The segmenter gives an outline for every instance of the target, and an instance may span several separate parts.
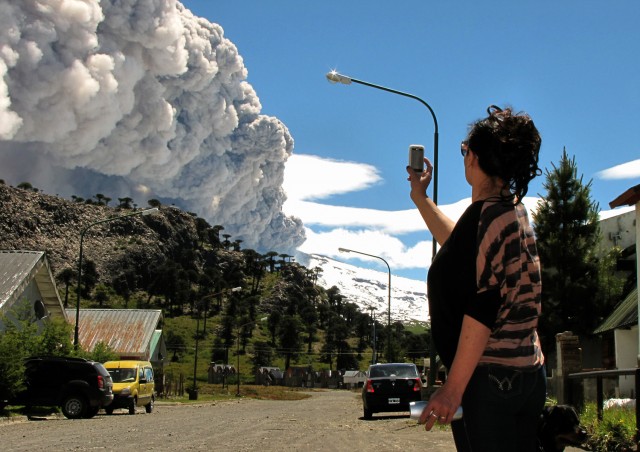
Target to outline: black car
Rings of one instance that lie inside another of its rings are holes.
[[[90,418],[96,415],[101,408],[109,405],[114,397],[112,391],[113,383],[110,375],[101,363],[73,357],[34,357],[25,360],[25,390],[20,392],[12,403],[27,406],[59,406],[66,417],[71,419],[84,418]]]
[[[370,419],[374,413],[383,412],[391,412],[410,411],[409,402],[421,400],[422,381],[416,365],[411,363],[387,363],[383,364],[375,364],[370,366],[367,373],[367,380],[362,390],[363,410],[365,419]]]

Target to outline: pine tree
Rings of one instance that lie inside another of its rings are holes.
[[[552,350],[555,345],[554,339],[556,334],[565,331],[572,331],[577,334],[589,335],[601,321],[605,310],[598,290],[599,270],[596,247],[599,239],[598,211],[600,206],[591,200],[591,182],[583,183],[582,176],[578,177],[577,165],[574,157],[570,159],[563,148],[563,154],[558,167],[554,165],[552,171],[546,170],[546,181],[543,186],[548,192],[542,199],[533,218],[542,271],[542,314],[539,327],[544,350]]]

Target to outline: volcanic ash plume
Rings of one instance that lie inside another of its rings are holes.
[[[90,197],[100,192],[110,197],[132,197],[142,206],[152,196],[177,205],[225,228],[233,239],[243,239],[243,246],[289,253],[305,240],[301,220],[284,216],[281,209],[285,197],[282,187],[285,161],[293,150],[293,140],[285,125],[275,118],[260,115],[261,105],[253,87],[246,82],[247,71],[235,46],[225,38],[221,26],[196,17],[174,0],[3,0],[0,4],[0,178],[15,183],[27,181],[45,192]]]

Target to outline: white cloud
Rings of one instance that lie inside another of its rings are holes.
[[[430,265],[432,252],[431,236],[422,218],[416,209],[392,211],[334,205],[309,200],[368,189],[373,184],[382,182],[377,169],[369,165],[355,162],[342,162],[309,155],[293,156],[287,161],[284,184],[289,198],[283,206],[283,213],[300,218],[305,226],[306,242],[297,249],[303,253],[323,255],[341,260],[360,259],[385,267],[381,260],[355,254],[342,254],[337,249],[341,247],[364,251],[387,260],[394,270],[426,268]],[[439,205],[443,212],[456,222],[472,201],[469,197],[452,204]],[[526,196],[523,201],[529,211],[530,220],[541,198]],[[424,233],[425,238],[409,247],[401,236],[413,233]],[[601,211],[600,218],[606,218],[623,213],[621,209],[613,211]]]
[[[286,161],[283,188],[290,200],[312,200],[323,199],[334,195],[362,190],[378,183],[382,180],[377,169],[371,165],[353,162],[333,160],[311,155],[302,155],[294,154]]]
[[[388,211],[366,208],[350,207],[303,201],[287,201],[283,208],[286,215],[294,215],[300,218],[307,227],[312,226],[358,228],[365,227],[382,231],[392,234],[402,234],[427,230],[425,224],[417,209],[412,209],[396,211]],[[470,198],[466,198],[456,203],[440,206],[446,215],[457,220],[470,203]]]
[[[325,232],[315,232],[307,227],[306,234],[307,239],[298,251],[310,254],[318,254],[342,260],[357,259],[378,264],[385,268],[380,259],[372,258],[358,254],[345,254],[338,251],[340,247],[358,250],[366,250],[367,254],[379,256],[387,261],[393,270],[419,268],[427,268],[431,262],[432,248],[432,242],[428,240],[421,241],[411,247],[407,247],[400,239],[384,232],[370,229],[350,230],[343,228],[338,228]]]
[[[635,178],[640,177],[640,159],[638,159],[609,168],[596,173],[596,177],[607,180],[614,179],[618,180],[621,179],[631,179]]]

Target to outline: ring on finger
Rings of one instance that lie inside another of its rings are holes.
[[[432,411],[430,414],[430,416],[437,418],[439,418],[439,416]]]

